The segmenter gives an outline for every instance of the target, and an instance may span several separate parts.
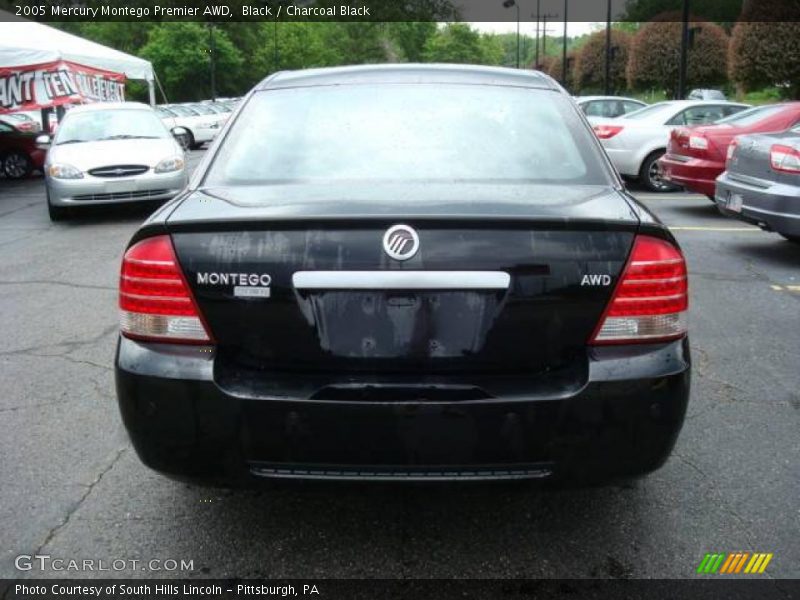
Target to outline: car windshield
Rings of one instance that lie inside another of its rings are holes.
[[[141,109],[109,109],[107,110],[95,110],[68,114],[59,127],[54,141],[55,145],[70,143],[119,139],[148,138],[164,138],[170,135],[160,120],[153,111]]]
[[[626,119],[640,119],[647,118],[665,109],[670,106],[670,102],[660,102],[629,113],[623,116]]]
[[[190,108],[198,113],[198,114],[207,115],[215,114],[213,110],[209,107],[202,105],[192,105]]]
[[[199,113],[185,106],[170,106],[170,110],[181,116],[197,116]]]
[[[734,125],[740,127],[745,127],[751,125],[775,115],[783,111],[785,107],[781,105],[771,105],[767,106],[755,107],[716,121],[715,124],[725,124]]]
[[[481,181],[607,184],[610,179],[590,134],[567,99],[550,91],[493,86],[425,85],[385,84],[381,85],[313,87],[255,93],[242,110],[204,181],[207,186],[347,181],[358,182],[476,182]]]

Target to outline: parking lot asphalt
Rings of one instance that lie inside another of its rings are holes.
[[[800,245],[721,216],[705,197],[686,193],[661,195],[637,192],[638,197],[672,227],[687,256],[690,273],[692,350],[695,364],[691,405],[674,455],[662,469],[640,481],[602,488],[549,490],[514,487],[319,487],[270,491],[209,490],[167,480],[142,466],[128,442],[116,406],[112,366],[117,330],[116,287],[122,249],[148,210],[112,210],[54,225],[48,220],[41,178],[21,182],[0,181],[0,381],[0,577],[328,577],[657,577],[692,577],[705,552],[756,551],[774,553],[765,577],[800,577],[800,317]],[[15,556],[36,554],[79,560],[184,560],[193,562],[191,571],[143,571],[141,564],[118,571],[17,571]],[[195,165],[202,152],[192,152],[189,163]]]

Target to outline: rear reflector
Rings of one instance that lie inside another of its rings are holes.
[[[648,236],[636,236],[630,257],[607,308],[591,340],[590,344],[610,344],[665,341],[682,337],[687,333],[688,290],[686,265],[683,256],[677,247],[664,240]]]
[[[142,240],[127,250],[123,258],[120,280],[119,304],[121,312],[121,330],[123,335],[131,338],[178,343],[209,343],[211,339],[178,264],[169,236],[163,235]]]
[[[776,171],[796,174],[800,174],[800,150],[788,145],[775,144],[770,147],[770,161],[772,168]]]
[[[620,133],[623,130],[623,126],[607,125],[595,125],[593,129],[596,135],[600,139],[609,139]]]
[[[733,158],[734,154],[735,151],[738,145],[738,141],[735,137],[729,144],[727,149],[726,160],[729,161]]]

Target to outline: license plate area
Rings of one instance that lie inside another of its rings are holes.
[[[726,191],[726,192],[722,199],[723,206],[728,210],[738,213],[742,211],[743,201],[742,195]]]
[[[107,181],[104,185],[104,189],[106,193],[121,193],[137,191],[138,187],[137,181],[133,179],[127,179],[123,180]]]
[[[352,358],[381,358],[412,359],[451,358],[477,354],[482,350],[488,333],[499,310],[502,293],[490,291],[322,291],[309,293],[303,301],[315,328],[322,349],[333,356]]]

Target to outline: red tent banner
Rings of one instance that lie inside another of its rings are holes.
[[[90,102],[124,101],[124,89],[126,78],[124,74],[94,68],[67,61],[60,60],[48,63],[7,68],[0,66],[0,114],[17,111],[34,110],[68,104],[76,104]]]

